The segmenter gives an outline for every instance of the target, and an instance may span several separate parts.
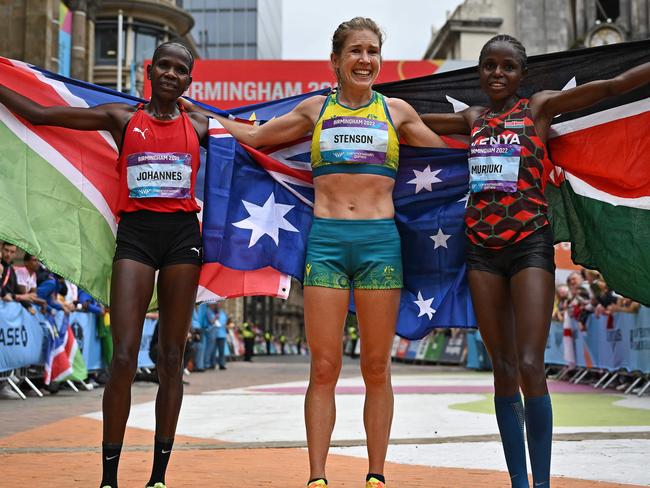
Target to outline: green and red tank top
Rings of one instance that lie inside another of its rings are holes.
[[[549,223],[547,216],[548,205],[544,193],[545,185],[552,167],[546,147],[536,132],[528,99],[520,99],[513,108],[502,114],[493,114],[488,109],[477,118],[472,128],[469,153],[470,191],[465,217],[466,233],[472,243],[488,248],[497,249],[516,243]]]

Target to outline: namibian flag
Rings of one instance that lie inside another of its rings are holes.
[[[0,106],[0,239],[11,242],[40,258],[48,268],[82,287],[101,302],[108,303],[111,268],[115,246],[118,175],[117,170],[117,148],[110,134],[102,131],[84,132],[55,127],[34,126]],[[0,58],[0,81],[6,86],[45,106],[61,105],[88,107],[111,102],[136,103],[140,100],[101,87],[56,75],[21,62]],[[287,297],[289,289],[289,277],[270,268],[244,272],[228,269],[214,262],[202,268],[198,300],[207,300],[254,294]],[[197,199],[203,200],[203,167],[197,178]]]
[[[69,323],[68,316],[61,313],[57,315],[58,320],[52,315],[47,316],[47,324],[50,335],[46,344],[46,357],[44,371],[44,381],[47,386],[52,382],[62,381],[72,375],[73,371],[73,359],[75,359],[78,352],[78,346],[71,327]]]

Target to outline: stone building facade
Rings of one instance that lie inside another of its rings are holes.
[[[119,10],[123,15],[124,37],[123,90],[138,94],[142,93],[142,60],[151,55],[156,45],[163,41],[179,38],[196,52],[194,42],[189,34],[194,22],[192,16],[177,6],[176,0],[141,0],[137,1],[119,0],[0,0],[0,15],[5,19],[3,33],[0,37],[0,55],[21,60],[55,72],[60,71],[59,54],[60,14],[62,5],[71,12],[70,76],[114,88],[117,84],[117,19]]]
[[[482,45],[495,34],[504,33],[517,37],[525,46],[529,55],[541,54],[569,49],[623,41],[644,39],[650,37],[650,0],[465,0],[451,15],[443,27],[434,32],[424,59],[437,58],[471,60],[477,59]]]

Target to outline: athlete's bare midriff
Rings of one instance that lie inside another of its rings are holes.
[[[392,194],[395,180],[386,176],[363,174],[349,174],[336,174],[322,175],[314,179],[315,195],[314,216],[324,218],[359,220],[364,219],[382,219],[394,217],[394,208]]]

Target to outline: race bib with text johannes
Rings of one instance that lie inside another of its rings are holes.
[[[343,116],[329,119],[323,121],[320,139],[320,148],[323,163],[334,163],[345,161],[356,163],[385,164],[389,138],[388,133],[388,122],[376,120],[363,117]]]
[[[469,158],[470,190],[473,193],[490,190],[502,191],[512,193],[516,191],[520,164],[521,146],[517,144],[491,144],[489,145],[474,145],[470,146]]]
[[[192,156],[187,153],[174,153],[143,152],[131,154],[127,157],[127,180],[130,198],[164,198],[187,199],[191,198]]]

